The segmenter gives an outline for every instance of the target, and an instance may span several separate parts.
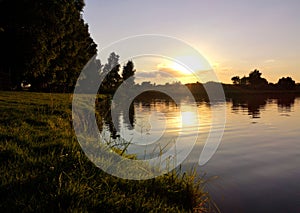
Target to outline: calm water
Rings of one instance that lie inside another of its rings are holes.
[[[112,137],[116,138],[120,136],[133,142],[128,148],[128,152],[137,154],[140,158],[150,158],[163,147],[168,148],[179,135],[188,140],[198,137],[195,148],[183,164],[184,169],[192,165],[197,166],[200,153],[211,129],[212,109],[217,110],[222,106],[226,105],[226,124],[224,134],[217,152],[206,165],[197,168],[199,175],[206,173],[206,177],[219,177],[211,181],[208,186],[209,191],[222,212],[300,212],[300,98],[286,96],[281,98],[259,97],[252,97],[236,98],[224,103],[209,104],[203,101],[193,104],[188,100],[183,99],[179,105],[169,100],[137,101],[131,106],[129,116],[124,112],[119,112],[116,127],[112,127],[110,119],[103,120],[103,129],[112,133]],[[182,136],[182,128],[185,134]]]

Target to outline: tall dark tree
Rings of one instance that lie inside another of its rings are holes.
[[[122,81],[122,79],[119,73],[120,70],[119,57],[120,56],[113,52],[109,55],[108,61],[104,66],[102,72],[99,74],[105,76],[101,86],[101,89],[99,90],[111,92],[115,91]]]
[[[34,89],[39,90],[68,91],[72,90],[81,70],[91,57],[96,54],[96,45],[93,41],[88,31],[88,25],[84,23],[81,15],[84,5],[83,0],[17,0],[13,1],[7,0],[1,0],[0,5],[1,35],[1,44],[5,48],[1,48],[2,54],[7,53],[3,62],[1,62],[1,72],[11,72],[11,79],[14,85],[19,85],[21,80],[26,80],[31,83]]]
[[[1,54],[0,71],[1,73],[5,73],[8,78],[7,81],[10,81],[12,87],[13,86],[20,85],[20,83],[23,78],[23,73],[25,69],[25,65],[32,57],[32,34],[30,24],[30,19],[31,19],[35,2],[33,1],[26,1],[33,7],[28,7],[25,1],[17,0],[16,1],[2,0],[0,3],[0,50]]]
[[[128,85],[129,86],[133,86],[135,84],[134,79],[134,75],[136,71],[134,68],[134,64],[131,60],[127,62],[126,65],[123,66],[122,77],[123,77],[123,81],[126,81]]]

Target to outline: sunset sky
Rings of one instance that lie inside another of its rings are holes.
[[[294,0],[193,0],[165,0],[161,1],[155,0],[150,1],[132,0],[114,0],[106,1],[86,0],[86,5],[83,17],[90,27],[91,34],[100,49],[126,37],[143,34],[159,34],[174,37],[185,41],[198,50],[208,61],[214,69],[220,81],[227,83],[231,82],[231,77],[236,75],[243,76],[255,69],[259,69],[270,82],[276,83],[280,77],[290,76],[299,83],[300,81],[300,0]],[[145,63],[136,63],[137,71],[154,71],[162,67],[179,68],[177,64],[156,61],[152,67],[145,67]],[[185,84],[188,78],[179,78]],[[181,71],[183,77],[186,71]]]

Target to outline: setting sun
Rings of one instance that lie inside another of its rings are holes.
[[[183,74],[190,74],[190,71],[182,65],[176,62],[172,62],[168,65],[171,69],[181,72]]]
[[[168,61],[158,64],[158,69],[162,70],[166,70],[166,69],[179,72],[181,74],[186,75],[190,74],[190,72],[187,68],[180,64],[174,61]]]

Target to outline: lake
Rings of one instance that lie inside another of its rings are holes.
[[[140,158],[150,158],[171,146],[176,137],[183,137],[187,141],[197,137],[196,145],[188,157],[182,164],[184,170],[194,166],[201,176],[205,173],[207,178],[214,177],[208,184],[208,189],[213,199],[222,212],[300,212],[300,98],[290,95],[274,96],[251,95],[232,98],[225,102],[208,103],[202,99],[195,103],[183,97],[179,104],[169,99],[135,100],[129,109],[129,113],[119,112],[113,126],[110,119],[102,119],[100,128],[102,132],[109,132],[112,138],[124,138],[133,144],[127,148],[127,152],[136,154]],[[212,111],[225,106],[226,110],[226,124],[221,142],[215,154],[204,166],[198,166],[199,157],[212,126]]]

